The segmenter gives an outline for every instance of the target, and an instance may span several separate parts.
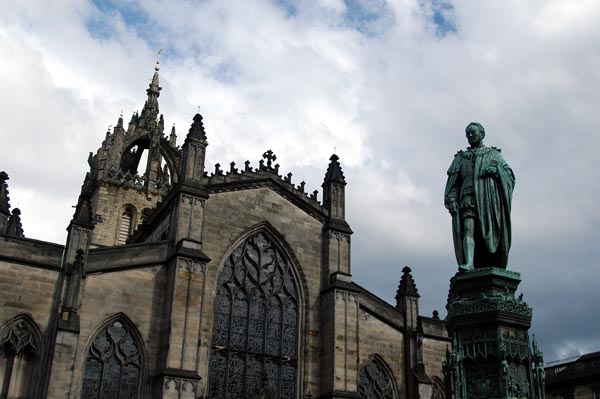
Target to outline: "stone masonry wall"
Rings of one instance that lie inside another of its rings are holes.
[[[399,398],[404,398],[404,362],[405,362],[403,350],[404,340],[404,336],[402,332],[386,323],[361,308],[359,318],[359,335],[360,339],[359,348],[359,367],[362,367],[369,360],[369,356],[375,354],[379,355],[387,364],[392,372],[397,384]]]
[[[261,188],[214,194],[206,201],[202,236],[204,252],[211,258],[206,271],[206,299],[204,321],[202,331],[202,343],[199,372],[204,381],[208,381],[208,359],[212,335],[214,311],[214,301],[218,276],[226,257],[254,226],[265,222],[278,232],[291,252],[292,262],[296,263],[300,277],[300,289],[304,296],[304,311],[301,315],[301,323],[304,327],[299,336],[300,340],[299,347],[305,349],[299,356],[303,363],[300,367],[300,380],[304,381],[300,396],[304,396],[309,390],[316,396],[319,390],[319,346],[320,338],[319,299],[321,271],[322,224],[318,221],[267,187]]]
[[[50,315],[58,275],[57,271],[48,270],[0,261],[0,326],[16,316],[24,313],[30,315],[39,328],[42,334],[46,331]]]
[[[423,317],[421,319],[425,336],[423,340],[423,358],[427,375],[431,378],[435,376],[443,381],[444,379],[442,367],[442,364],[446,357],[446,349],[451,347],[451,339],[448,337],[446,328],[444,323],[438,320],[433,320],[429,318]]]
[[[48,398],[60,399],[69,398],[79,398],[81,389],[83,369],[89,346],[94,338],[98,328],[109,318],[119,313],[124,313],[134,324],[143,338],[146,351],[148,379],[155,374],[159,337],[165,330],[162,318],[162,311],[165,281],[165,271],[163,265],[99,274],[88,274],[84,281],[83,298],[80,310],[80,335],[68,333],[64,334],[64,342],[57,343]],[[150,398],[151,391],[148,385],[144,398]],[[75,364],[71,374],[69,370],[71,364]],[[60,378],[68,374],[70,378]]]
[[[154,209],[160,197],[130,188],[107,185],[101,185],[95,193],[92,199],[92,207],[98,220],[93,232],[91,244],[94,246],[104,246],[115,245],[117,241],[118,229],[122,214],[129,203],[137,209],[132,221],[134,228],[140,223],[142,210],[146,208]]]

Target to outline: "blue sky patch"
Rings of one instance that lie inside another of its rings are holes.
[[[276,0],[277,5],[281,7],[286,13],[287,18],[288,17],[292,17],[297,15],[298,10],[296,6],[297,1],[293,0]]]
[[[376,35],[381,30],[383,17],[389,14],[387,8],[385,1],[381,0],[344,0],[346,7],[346,11],[344,17],[347,25],[365,34],[372,36]]]
[[[442,38],[450,33],[456,33],[457,29],[455,21],[454,6],[449,1],[443,0],[431,0],[430,4],[432,15],[431,17],[436,29],[435,33],[437,37]]]
[[[149,15],[137,1],[97,0],[91,0],[99,12],[92,15],[86,22],[86,26],[92,37],[103,39],[110,39],[115,35],[111,19],[118,15],[121,18],[128,28],[136,31],[137,35],[147,41],[151,47],[155,47],[159,46],[158,38],[160,37],[158,24],[151,23]]]

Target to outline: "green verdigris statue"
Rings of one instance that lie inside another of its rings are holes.
[[[448,171],[448,178],[445,190],[445,206],[451,213],[453,222],[452,226],[455,252],[460,270],[468,271],[477,268],[491,267],[506,268],[511,241],[511,222],[510,218],[511,202],[515,179],[513,172],[501,155],[499,149],[484,146],[485,129],[480,123],[472,122],[467,126],[465,131],[470,147],[457,153]]]

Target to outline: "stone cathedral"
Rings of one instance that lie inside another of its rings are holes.
[[[335,153],[324,166],[323,194],[305,192],[304,183],[292,183],[292,174],[281,172],[274,153],[267,150],[256,164],[206,167],[205,159],[210,133],[205,131],[202,115],[196,114],[181,146],[177,146],[175,128],[167,135],[158,102],[160,91],[158,66],[146,91],[147,98],[141,113],[134,113],[127,125],[121,116],[95,154],[89,153],[89,165],[64,245],[24,237],[19,209],[9,207],[9,171],[0,173],[0,398],[106,399],[279,398],[445,398],[443,363],[451,341],[436,311],[430,318],[419,314],[419,294],[408,266],[398,272],[399,285],[395,304],[388,304],[352,280],[351,231],[345,207],[346,177]]]

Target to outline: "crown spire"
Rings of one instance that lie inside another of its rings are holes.
[[[159,84],[159,73],[158,73],[160,69],[159,65],[160,63],[159,59],[162,49],[158,52],[156,64],[154,69],[155,71],[152,78],[148,88],[146,91],[147,93],[147,98],[146,102],[142,111],[141,118],[149,122],[154,121],[158,118],[159,111],[158,98],[162,89]]]

